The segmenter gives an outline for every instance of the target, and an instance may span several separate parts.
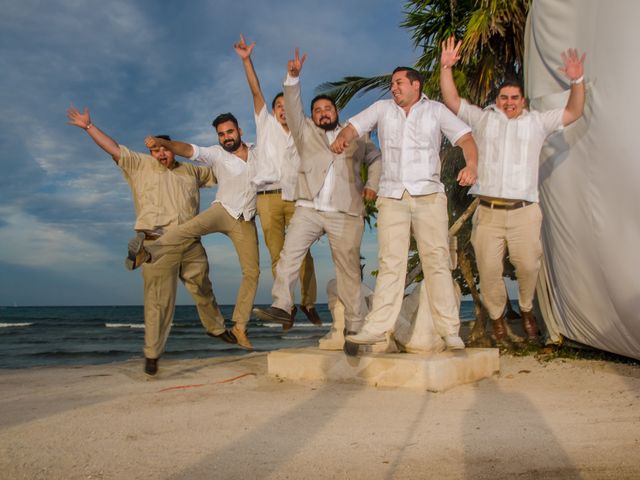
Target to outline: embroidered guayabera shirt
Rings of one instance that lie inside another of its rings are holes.
[[[441,161],[439,156],[442,132],[453,145],[464,135],[472,130],[441,103],[430,100],[423,94],[420,100],[412,106],[408,114],[391,99],[378,101],[349,120],[360,136],[377,127],[382,153],[382,171],[378,193],[379,196],[400,199],[406,189],[412,195],[424,195],[445,191],[440,179]]]
[[[132,191],[136,215],[135,229],[141,231],[160,234],[167,227],[184,223],[198,214],[200,201],[199,188],[213,185],[216,180],[210,168],[201,167],[186,163],[175,162],[172,169],[164,167],[151,155],[135,152],[121,145],[118,165],[121,169]]]
[[[237,156],[224,150],[221,146],[200,147],[192,144],[193,154],[190,160],[203,165],[211,167],[219,184],[215,199],[212,203],[220,203],[231,216],[237,219],[242,215],[247,222],[254,217],[256,208],[256,190],[251,181],[255,174],[256,150],[254,145],[249,145],[248,158],[246,162]]]
[[[291,132],[286,132],[276,118],[268,112],[265,105],[255,116],[256,128],[256,147],[258,152],[256,168],[256,174],[253,181],[257,186],[259,191],[282,189],[282,199],[291,201],[295,200],[295,191],[300,161]]]
[[[556,130],[562,128],[562,117],[564,109],[557,109],[541,112],[524,110],[517,118],[510,119],[494,105],[482,109],[462,99],[457,117],[471,125],[479,152],[477,183],[470,189],[469,194],[488,196],[498,198],[525,200],[538,203],[538,186],[539,156],[546,137]]]

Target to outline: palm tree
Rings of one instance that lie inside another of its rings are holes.
[[[403,8],[406,17],[400,26],[410,30],[414,46],[423,52],[414,67],[425,77],[424,92],[431,98],[440,99],[439,76],[440,44],[451,35],[462,40],[461,59],[453,74],[460,94],[475,104],[486,105],[497,85],[507,78],[522,80],[522,70],[524,47],[524,28],[530,0],[410,0]],[[456,173],[464,163],[460,149],[454,148],[445,141],[441,153],[443,167],[441,177],[446,187],[449,203],[450,223],[454,223],[449,233],[458,237],[458,269],[453,273],[464,294],[471,294],[475,305],[476,323],[471,336],[472,340],[484,337],[487,316],[482,306],[477,289],[477,272],[473,250],[470,244],[470,224],[465,222],[475,210],[477,203],[466,195],[468,189],[459,187],[455,181]],[[372,78],[349,76],[338,81],[324,83],[318,87],[318,91],[333,96],[339,108],[343,108],[353,97],[374,90],[389,91],[391,74],[387,73]],[[418,254],[413,250],[414,254],[409,263],[408,282],[421,279]]]

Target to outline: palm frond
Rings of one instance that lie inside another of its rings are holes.
[[[391,74],[378,75],[380,76],[369,77],[349,76],[335,82],[326,82],[320,85],[316,89],[316,93],[330,95],[334,100],[338,109],[343,109],[354,96],[360,96],[370,91],[378,89],[382,89],[383,93],[389,90],[391,79]]]

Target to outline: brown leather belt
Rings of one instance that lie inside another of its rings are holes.
[[[282,193],[282,189],[275,189],[271,190],[259,191],[257,193],[258,195],[275,194],[280,194]]]
[[[493,209],[499,209],[512,210],[521,208],[532,204],[534,202],[524,201],[518,201],[511,203],[507,203],[487,201],[481,199],[478,203],[482,206]]]

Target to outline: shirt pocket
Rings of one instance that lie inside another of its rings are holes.
[[[399,148],[402,144],[403,139],[402,132],[402,127],[403,121],[394,114],[387,116],[384,121],[379,123],[379,136],[382,144],[386,147],[390,147]]]

